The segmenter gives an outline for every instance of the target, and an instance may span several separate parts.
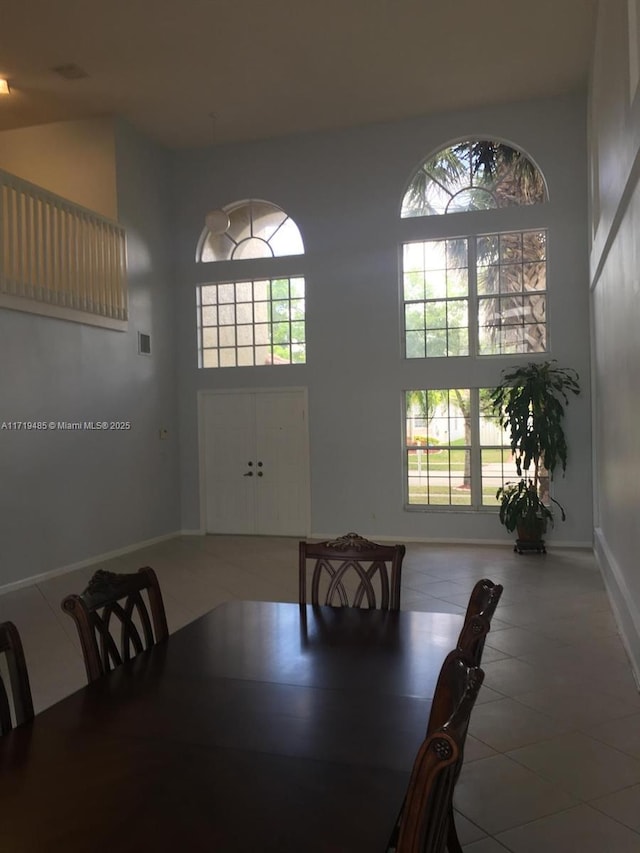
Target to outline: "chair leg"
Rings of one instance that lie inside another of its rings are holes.
[[[449,817],[447,835],[447,849],[448,853],[463,853],[457,834],[455,823],[455,819],[453,805],[451,802],[449,805]]]

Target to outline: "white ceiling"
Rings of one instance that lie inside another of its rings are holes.
[[[2,0],[0,15],[0,76],[8,77],[14,94],[0,97],[0,130],[104,114],[120,114],[152,137],[172,148],[197,146],[384,121],[445,110],[559,94],[586,87],[597,0],[293,0]],[[90,75],[84,79],[66,81],[52,71],[54,66],[76,64]]]

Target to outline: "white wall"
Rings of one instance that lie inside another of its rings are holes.
[[[178,464],[173,335],[173,297],[171,285],[170,214],[167,153],[146,142],[125,124],[117,124],[114,137],[117,168],[118,218],[127,231],[130,308],[129,332],[122,333],[0,308],[0,421],[131,421],[131,431],[0,431],[0,587],[177,530],[179,526]],[[137,330],[152,334],[152,356],[137,354]],[[170,440],[161,442],[157,433],[161,427],[169,429]]]
[[[636,0],[608,0],[600,4],[590,97],[591,206],[592,210],[591,280],[594,347],[594,410],[596,551],[638,676],[640,676],[640,575],[637,568],[640,549],[640,477],[640,334],[640,100],[633,58],[639,54],[638,33],[629,27],[629,10],[640,20],[640,3]]]
[[[60,122],[0,132],[0,169],[15,175],[111,219],[117,219],[116,169],[114,123],[110,117],[75,121]]]
[[[338,132],[306,135],[176,154],[174,181],[177,216],[177,304],[183,529],[200,528],[196,394],[202,388],[305,386],[309,388],[313,535],[338,534],[353,529],[372,536],[409,539],[509,540],[494,514],[461,512],[407,512],[403,510],[402,438],[402,389],[430,386],[433,362],[402,359],[399,310],[399,207],[403,191],[416,165],[453,139],[495,136],[525,149],[544,172],[549,184],[550,202],[534,211],[496,211],[495,222],[518,228],[517,221],[549,226],[549,310],[550,356],[580,372],[585,393],[568,407],[569,468],[566,478],[557,480],[555,495],[568,509],[568,518],[549,538],[557,541],[590,544],[592,539],[588,283],[586,205],[585,96],[580,96],[423,118]],[[248,197],[267,199],[283,207],[300,226],[306,246],[307,292],[307,365],[208,370],[197,369],[194,283],[204,272],[193,261],[205,211]],[[499,381],[501,368],[519,360],[517,358],[448,359],[437,379],[450,387],[493,386]],[[473,214],[460,214],[461,234],[467,226]]]

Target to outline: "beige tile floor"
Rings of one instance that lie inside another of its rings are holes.
[[[590,552],[552,549],[548,555],[515,555],[509,547],[408,545],[403,572],[402,609],[463,611],[474,582],[486,576],[505,586],[484,654],[485,683],[473,713],[464,766],[455,794],[459,831],[466,853],[640,853],[640,697],[614,623],[604,588]],[[117,572],[152,564],[159,576],[171,632],[225,600],[235,598],[297,601],[297,542],[292,539],[210,536],[176,538],[100,565]],[[60,601],[67,592],[81,592],[97,565],[0,596],[0,621],[11,618],[20,628],[28,661],[36,710],[41,710],[86,683],[84,669],[73,622],[60,610]]]

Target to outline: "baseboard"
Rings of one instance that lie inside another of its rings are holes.
[[[594,549],[595,556],[606,586],[613,612],[630,661],[636,683],[640,686],[640,611],[628,588],[623,573],[608,545],[602,529],[598,528],[595,530]]]
[[[507,541],[503,538],[499,539],[473,539],[430,537],[391,536],[374,533],[359,533],[365,538],[380,542],[405,543],[420,543],[438,545],[476,546],[480,545],[513,547],[515,540],[515,533],[513,541]],[[578,541],[568,541],[546,540],[549,549],[583,549],[591,551],[593,547],[592,542]],[[344,531],[338,534],[312,533],[308,538],[324,541],[332,540],[344,535]]]
[[[87,559],[7,584],[0,587],[0,595],[41,582],[54,577],[63,575],[82,568],[127,554],[182,535],[181,531],[167,534],[139,542],[108,552],[99,555],[95,555]]]
[[[177,535],[184,536],[201,536],[206,535],[206,530],[200,528],[198,529],[181,529]]]

